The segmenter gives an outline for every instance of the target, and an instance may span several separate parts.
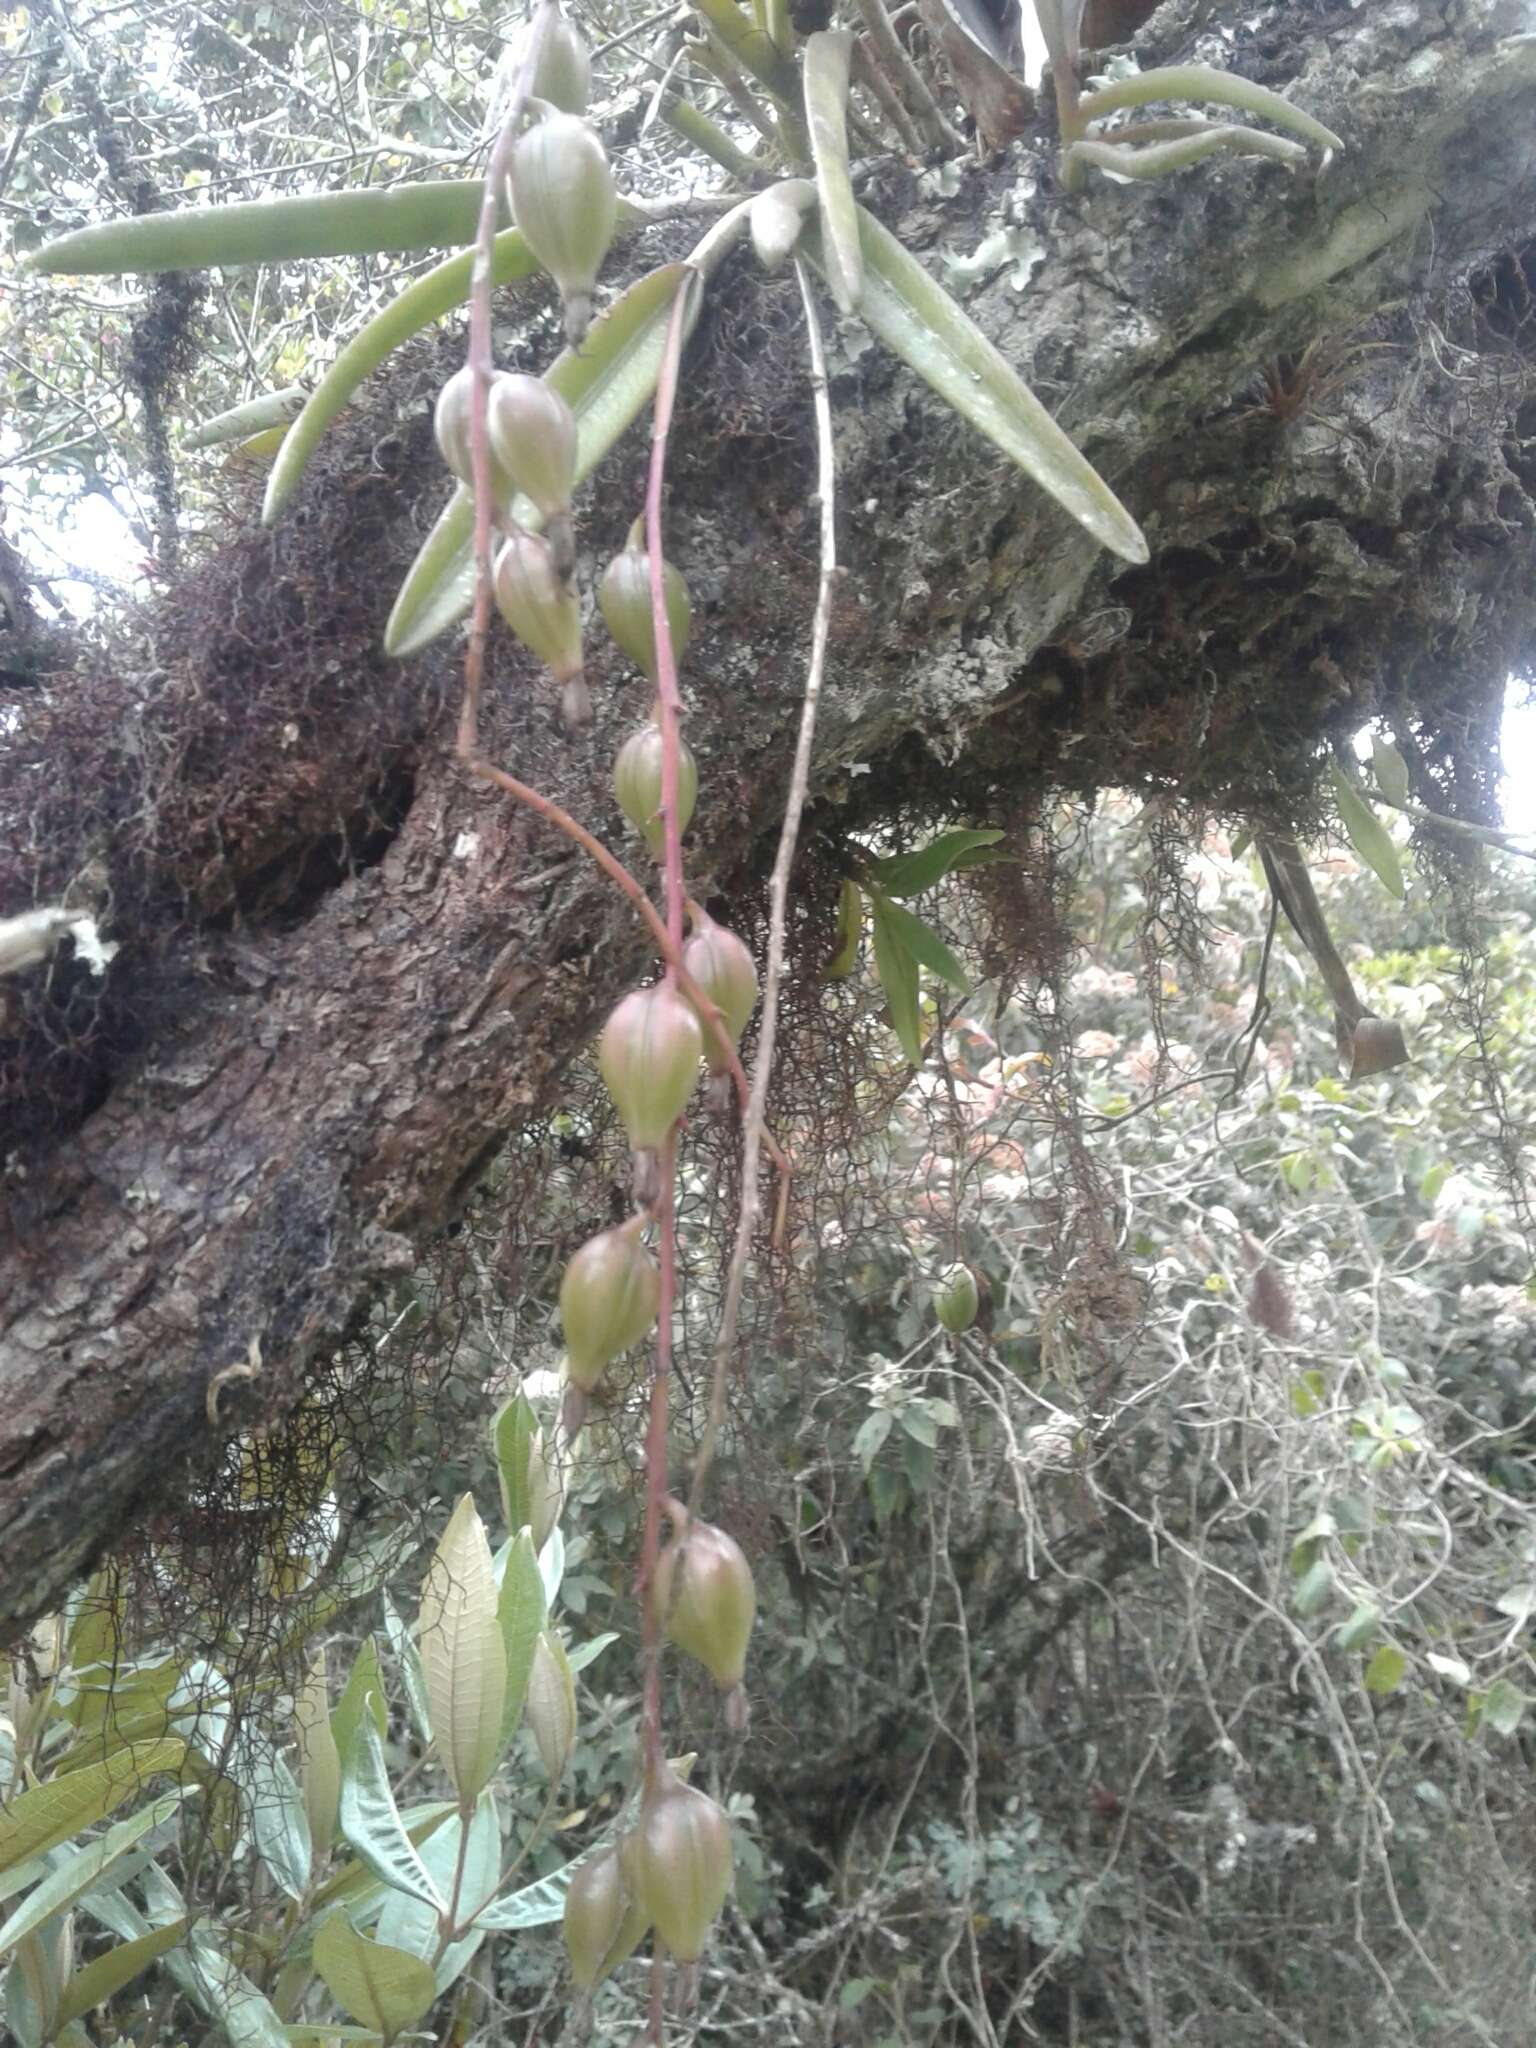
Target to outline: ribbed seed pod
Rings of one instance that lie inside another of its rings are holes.
[[[434,414],[434,431],[439,451],[447,467],[464,486],[473,489],[472,437],[471,420],[475,372],[466,364],[448,379],[439,392]],[[512,478],[498,462],[494,446],[488,436],[493,494],[498,505],[505,505],[513,491]],[[487,420],[491,417],[495,393],[506,372],[491,376],[487,401]]]
[[[694,1012],[668,981],[662,981],[625,996],[610,1015],[598,1042],[598,1065],[635,1151],[659,1151],[685,1108],[697,1082],[702,1046],[700,1028]]]
[[[560,1299],[569,1379],[588,1393],[596,1387],[609,1364],[647,1335],[657,1320],[660,1286],[659,1269],[640,1241],[645,1219],[637,1216],[592,1238],[571,1258],[561,1282]]]
[[[546,31],[530,90],[532,95],[571,115],[579,115],[585,112],[590,93],[591,65],[585,41],[572,23],[563,16],[557,16]],[[531,29],[525,31],[519,45],[519,57],[525,48]]]
[[[599,138],[584,121],[570,113],[555,112],[521,135],[512,151],[508,179],[514,219],[537,260],[558,284],[564,304],[567,339],[578,347],[590,322],[592,289],[613,237],[617,211],[617,196],[606,153]]]
[[[662,766],[664,739],[660,727],[653,722],[638,729],[623,743],[614,761],[614,787],[616,799],[628,820],[643,837],[654,858],[662,860],[665,850],[665,825],[659,814],[662,802]],[[685,740],[678,738],[677,806],[679,834],[686,831],[696,804],[698,781],[697,762]]]
[[[533,502],[546,520],[569,513],[577,458],[577,427],[566,398],[544,380],[524,373],[503,372],[493,381],[488,400],[488,437],[497,469]]]
[[[702,1663],[722,1690],[728,1691],[741,1683],[756,1607],[754,1582],[746,1558],[734,1538],[716,1526],[690,1517],[676,1502],[668,1502],[668,1511],[678,1531],[657,1562],[656,1597],[667,1635],[679,1647]]]
[[[494,588],[497,607],[512,630],[562,685],[581,677],[583,668],[580,609],[575,593],[558,572],[549,543],[543,536],[519,530],[506,539],[495,562]]]
[[[606,1847],[589,1858],[574,1875],[568,1888],[564,1913],[564,1934],[574,1979],[582,1990],[591,1990],[623,1962],[638,1945],[650,1924],[642,1908],[629,1896],[616,1847]]]
[[[737,935],[713,920],[701,908],[694,907],[694,931],[684,947],[683,963],[688,973],[720,1011],[733,1046],[738,1044],[758,999],[758,982],[751,952]],[[704,1047],[707,1066],[712,1076],[727,1072],[730,1064],[712,1032],[704,1030]]]
[[[642,543],[642,522],[636,522],[625,548],[612,558],[598,586],[598,605],[615,642],[647,675],[654,687],[659,684],[648,552]],[[691,601],[682,574],[665,558],[663,562],[663,593],[675,664],[680,665],[691,634]]]
[[[733,1857],[730,1824],[723,1810],[707,1796],[685,1785],[665,1764],[645,1793],[636,1827],[621,1848],[621,1865],[636,1899],[672,1955],[681,1962],[696,1962],[732,1883]]]
[[[935,1312],[942,1327],[951,1334],[959,1334],[969,1329],[975,1321],[979,1306],[979,1292],[975,1275],[966,1264],[957,1263],[951,1265],[940,1278],[934,1299]]]

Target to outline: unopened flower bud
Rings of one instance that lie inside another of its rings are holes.
[[[487,425],[490,446],[499,471],[534,504],[547,522],[569,512],[577,457],[577,427],[566,399],[547,381],[524,373],[503,372],[493,381],[488,398]]]
[[[684,948],[683,963],[690,977],[719,1010],[732,1045],[737,1045],[758,999],[758,982],[751,952],[737,935],[714,921],[702,909],[694,908],[694,931]],[[706,1028],[704,1035],[705,1059],[712,1077],[729,1072],[729,1062],[714,1033]]]
[[[621,1864],[635,1897],[673,1957],[684,1964],[697,1960],[732,1883],[733,1857],[730,1824],[723,1810],[705,1794],[688,1787],[664,1764],[644,1795],[636,1827],[621,1847]]]
[[[668,1502],[668,1511],[678,1532],[657,1561],[655,1595],[668,1638],[707,1667],[716,1684],[728,1692],[739,1685],[744,1675],[747,1649],[755,1616],[755,1587],[746,1558],[735,1540],[720,1528],[689,1516],[676,1502]]]
[[[625,548],[612,558],[599,584],[598,604],[612,637],[624,653],[642,668],[654,686],[659,684],[655,629],[648,554],[643,543],[643,525],[637,520]],[[680,571],[663,559],[663,597],[675,665],[680,665],[691,635],[691,601]]]
[[[467,364],[448,378],[439,393],[434,414],[434,433],[442,459],[456,478],[467,487],[473,489],[472,420],[475,374]],[[488,436],[488,448],[492,494],[498,506],[509,500],[513,487],[511,478],[500,465]],[[491,396],[504,373],[496,373],[490,377],[487,396],[487,422],[491,411]]]
[[[591,317],[591,294],[613,236],[617,213],[617,196],[606,152],[594,131],[576,115],[556,111],[534,125],[514,145],[507,177],[515,222],[536,259],[558,284],[565,307],[567,337],[574,348],[583,339]]]
[[[579,115],[585,112],[590,93],[591,65],[585,41],[572,23],[562,15],[556,17],[546,29],[530,88],[530,94],[571,115]],[[532,31],[530,26],[517,45],[519,60]]]
[[[518,530],[505,541],[495,561],[494,588],[497,607],[509,626],[562,686],[581,677],[583,665],[580,610],[576,594],[557,571],[549,543],[540,535]]]
[[[574,1979],[582,1990],[591,1990],[623,1962],[643,1938],[649,1923],[642,1909],[628,1894],[617,1848],[607,1847],[594,1854],[577,1870],[567,1890],[563,1929]]]
[[[626,1128],[633,1152],[659,1152],[687,1105],[697,1081],[702,1042],[697,1017],[669,981],[663,980],[625,996],[612,1012],[598,1040],[598,1063],[602,1078]]]

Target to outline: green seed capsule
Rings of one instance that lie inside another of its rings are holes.
[[[730,1824],[723,1810],[704,1794],[685,1785],[664,1765],[643,1799],[636,1828],[621,1849],[622,1866],[635,1897],[672,1955],[681,1962],[696,1962],[732,1883],[733,1855]]]
[[[439,393],[434,414],[434,431],[439,451],[447,467],[464,486],[473,489],[472,437],[471,418],[475,374],[467,364],[449,378]],[[514,481],[500,464],[488,435],[492,491],[498,504],[504,504],[511,496]],[[487,401],[487,421],[491,416],[495,391],[505,372],[491,377]]]
[[[546,520],[569,512],[577,462],[577,430],[574,417],[564,397],[542,379],[521,373],[503,372],[493,381],[489,395],[487,420],[489,444],[499,472],[532,501]]]
[[[563,16],[558,16],[546,31],[530,90],[532,95],[571,115],[583,115],[588,103],[591,81],[591,65],[585,41],[572,23]],[[524,33],[518,49],[525,49],[530,29]]]
[[[741,1683],[755,1614],[755,1589],[750,1569],[741,1548],[726,1531],[691,1517],[674,1502],[667,1509],[680,1532],[657,1559],[656,1597],[667,1634],[676,1645],[703,1664],[722,1691],[729,1691]]]
[[[661,981],[624,997],[609,1017],[598,1042],[598,1063],[605,1085],[618,1110],[635,1153],[659,1151],[685,1109],[696,1085],[702,1049],[700,1028],[694,1012],[668,981]]]
[[[566,1896],[563,1929],[574,1978],[579,1987],[589,1991],[613,1972],[636,1948],[650,1925],[641,1907],[628,1895],[617,1849],[609,1846],[590,1857],[573,1876]]]
[[[599,584],[598,604],[612,637],[626,655],[644,670],[654,686],[659,686],[648,554],[632,534],[630,543],[611,560]],[[680,665],[691,634],[691,601],[682,575],[670,562],[663,561],[664,600],[675,664]]]
[[[580,609],[575,593],[557,571],[551,546],[543,536],[518,530],[503,545],[495,563],[494,588],[497,607],[511,629],[563,685],[581,676],[583,667]]]
[[[659,1304],[660,1278],[657,1266],[640,1241],[644,1218],[636,1217],[587,1241],[569,1262],[561,1284],[560,1301],[566,1348],[568,1377],[585,1392],[593,1391],[611,1362],[640,1341],[655,1327]]]
[[[694,914],[694,931],[684,948],[683,963],[688,973],[721,1012],[732,1045],[737,1045],[759,997],[758,983],[752,955],[741,939],[696,907]],[[712,1032],[704,1031],[705,1060],[711,1075],[729,1071],[729,1063]]]
[[[557,112],[546,117],[518,139],[511,154],[508,181],[515,222],[540,264],[558,284],[565,306],[567,339],[578,347],[591,320],[591,293],[615,231],[617,196],[606,152],[592,128],[572,114]]]
[[[662,802],[662,757],[665,743],[659,726],[653,723],[638,729],[623,743],[615,760],[614,785],[616,798],[627,819],[644,838],[654,858],[662,860],[665,850],[665,828],[660,813]],[[679,833],[686,831],[696,804],[698,781],[697,763],[686,742],[679,737],[677,805]]]
[[[975,1321],[979,1306],[979,1293],[976,1278],[969,1267],[960,1262],[950,1266],[941,1277],[934,1299],[935,1312],[942,1327],[951,1334],[959,1334],[969,1329]]]

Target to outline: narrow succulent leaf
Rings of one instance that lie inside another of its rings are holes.
[[[334,1996],[356,2021],[390,2038],[422,2018],[438,1995],[431,1965],[419,1957],[374,1941],[359,1933],[341,1913],[328,1919],[315,1936],[312,1952],[315,1968]]]
[[[574,1861],[548,1876],[524,1887],[482,1911],[477,1919],[477,1926],[486,1931],[517,1931],[558,1922],[563,1914],[565,1895],[576,1866]]]
[[[419,1648],[408,1625],[398,1611],[387,1589],[382,1593],[381,1606],[386,1636],[392,1653],[399,1665],[408,1707],[418,1734],[424,1744],[430,1745],[433,1739],[432,1707],[422,1667]]]
[[[832,960],[824,971],[824,978],[828,980],[842,979],[852,973],[857,962],[863,931],[863,895],[857,883],[846,877],[841,884],[838,921],[838,948]]]
[[[1406,761],[1397,746],[1379,734],[1372,734],[1372,753],[1373,769],[1378,787],[1387,802],[1398,809],[1409,801],[1409,781]]]
[[[506,1526],[510,1536],[530,1525],[532,1517],[529,1482],[529,1456],[537,1421],[530,1402],[520,1393],[511,1397],[498,1408],[491,1422],[491,1433]]]
[[[479,180],[447,180],[162,211],[85,226],[44,245],[23,259],[24,269],[66,275],[135,274],[287,262],[319,258],[461,246],[475,238],[484,187]]]
[[[1075,165],[1087,165],[1124,178],[1149,181],[1189,167],[1219,153],[1263,157],[1297,168],[1309,160],[1303,145],[1242,124],[1225,124],[1209,127],[1191,135],[1158,142],[1137,143],[1134,127],[1123,131],[1124,141],[1085,139],[1071,144],[1064,153],[1063,164],[1069,174]]]
[[[565,350],[545,375],[567,400],[576,419],[578,434],[577,483],[591,473],[633,422],[655,391],[675,293],[691,284],[693,274],[688,265],[672,264],[652,272],[632,286],[592,325],[579,352]],[[415,652],[456,623],[470,605],[473,588],[473,508],[471,494],[458,487],[407,573],[385,631],[385,651],[401,657]]]
[[[919,965],[938,975],[958,992],[965,993],[972,985],[959,961],[936,931],[913,913],[875,892],[874,899],[877,914],[881,914]]]
[[[910,853],[872,862],[870,871],[888,896],[902,898],[917,896],[934,886],[960,864],[965,856],[978,850],[991,848],[1005,836],[999,828],[956,828],[940,834],[925,846]]]
[[[273,427],[283,428],[300,410],[308,394],[304,386],[294,385],[265,393],[211,417],[183,434],[182,445],[187,450],[201,450],[253,436]]]
[[[67,1980],[59,2001],[56,2024],[61,2028],[101,2006],[184,1940],[191,1923],[190,1916],[182,1916],[131,1940],[120,1943],[102,1953]]]
[[[142,1793],[150,1777],[178,1770],[186,1757],[186,1745],[176,1738],[166,1738],[116,1753],[94,1765],[88,1765],[61,1778],[53,1778],[20,1794],[0,1810],[0,1869],[8,1869],[62,1843],[81,1830],[100,1822],[128,1799]]]
[[[1238,75],[1195,64],[1153,68],[1121,79],[1081,98],[1078,114],[1086,124],[1125,108],[1168,100],[1231,106],[1296,134],[1321,149],[1344,151],[1344,140],[1309,114],[1275,92]]]
[[[420,1648],[438,1754],[466,1811],[476,1801],[494,1769],[499,1751],[507,1662],[497,1614],[497,1592],[489,1543],[471,1492],[461,1496],[437,1546],[424,1583],[420,1614]]]
[[[893,905],[877,896],[872,899],[874,951],[877,973],[889,1006],[891,1024],[905,1054],[914,1066],[920,1066],[923,1058],[923,1036],[920,1023],[918,966],[889,915]]]
[[[370,1634],[361,1643],[341,1695],[331,1716],[331,1727],[340,1761],[344,1766],[364,1712],[370,1716],[379,1736],[383,1738],[387,1728],[387,1712],[375,1638]]]
[[[340,1804],[340,1827],[344,1837],[362,1861],[384,1884],[421,1899],[440,1911],[443,1903],[403,1822],[390,1785],[382,1741],[370,1715],[365,1713],[359,1720],[357,1735],[344,1762]]]
[[[865,273],[859,313],[872,330],[950,405],[1013,460],[1100,543],[1132,563],[1145,563],[1149,557],[1145,538],[1118,499],[1007,362],[964,311],[882,225],[861,206],[859,218]],[[825,276],[826,260],[818,223],[807,222],[803,246]]]
[[[149,1832],[174,1814],[195,1787],[180,1787],[162,1796],[56,1863],[0,1928],[0,1957],[53,1916],[70,1908]]]
[[[524,1527],[513,1541],[502,1580],[498,1605],[498,1616],[505,1652],[507,1673],[499,1744],[504,1747],[521,1720],[537,1642],[546,1620],[546,1605],[543,1581],[529,1528]]]
[[[803,61],[805,106],[819,201],[827,282],[839,311],[846,316],[858,307],[863,285],[863,260],[857,208],[850,178],[846,114],[848,102],[853,34],[845,30],[824,30],[812,34],[806,41]]]
[[[798,81],[795,67],[760,27],[732,0],[694,0],[699,14],[713,29],[735,61],[790,109],[798,103]]]
[[[1372,869],[1388,892],[1400,901],[1406,896],[1406,886],[1396,847],[1375,812],[1335,763],[1330,762],[1330,770],[1341,821],[1356,853]]]

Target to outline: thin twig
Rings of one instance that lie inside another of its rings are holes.
[[[745,1123],[740,1208],[714,1357],[710,1409],[695,1463],[689,1506],[696,1510],[723,1422],[730,1361],[734,1352],[745,1275],[758,1215],[759,1149],[766,1136],[766,1104],[773,1063],[780,983],[786,943],[788,894],[799,826],[807,796],[813,745],[827,653],[837,569],[835,512],[835,455],[826,361],[818,311],[804,259],[793,259],[806,319],[811,382],[817,430],[818,500],[820,511],[820,573],[811,649],[797,742],[776,859],[770,883],[770,927],[761,1020]],[[785,1183],[775,1236],[782,1236]]]

